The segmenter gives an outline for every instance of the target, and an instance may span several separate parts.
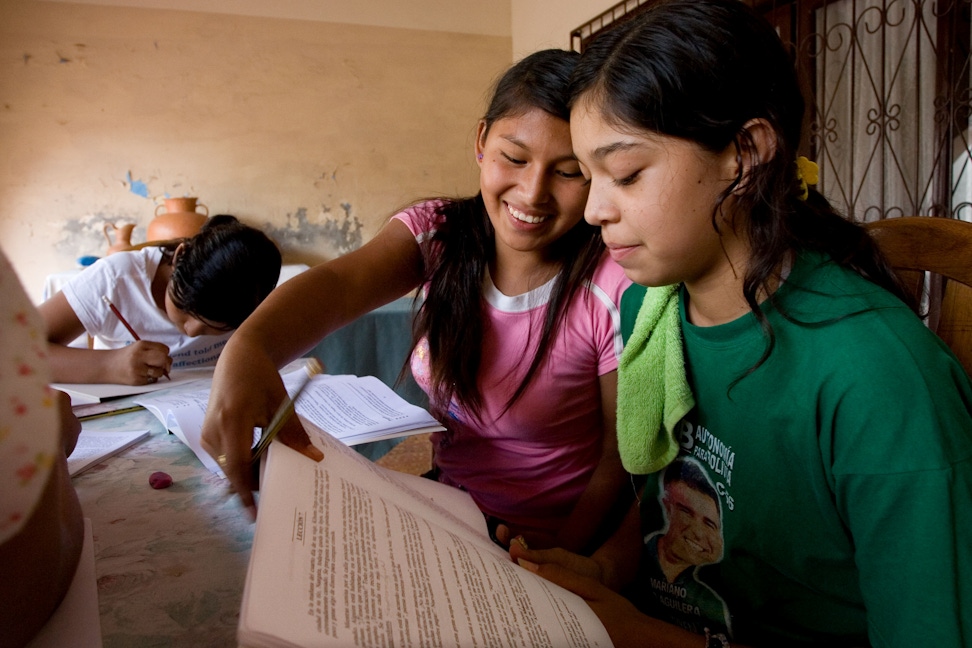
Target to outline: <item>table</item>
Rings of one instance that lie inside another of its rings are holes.
[[[168,433],[149,411],[142,410],[83,422],[83,429],[114,430],[150,429],[150,437],[73,478],[85,515],[92,521],[102,635],[105,648],[172,646],[235,646],[236,625],[254,527],[235,497],[228,497],[226,481],[208,471],[178,438]],[[150,488],[148,477],[154,471],[165,471],[174,478],[172,486],[161,491]]]
[[[236,497],[227,495],[227,481],[209,472],[188,448],[166,430],[149,411],[143,410],[82,422],[84,430],[151,430],[150,437],[76,476],[73,480],[86,516],[92,520],[103,648],[210,647],[236,646],[236,629],[254,527]],[[332,373],[373,374],[392,386],[410,347],[411,299],[403,299],[377,310],[336,332],[312,351]],[[427,464],[430,458],[427,440],[417,438],[411,443],[415,456],[385,463],[389,466]],[[425,407],[424,395],[410,378],[395,389],[409,401]],[[393,443],[380,442],[359,447],[363,454],[382,463]],[[154,471],[164,471],[174,479],[171,488],[152,490],[147,480]]]
[[[178,438],[168,433],[149,411],[143,410],[82,422],[84,430],[151,430],[150,437],[72,478],[86,517],[92,521],[101,628],[104,648],[208,647],[236,646],[236,629],[254,528],[236,497],[228,494],[226,481],[210,472]],[[420,474],[430,467],[431,451],[426,435],[409,438],[376,461],[385,467]],[[149,475],[162,470],[174,479],[168,489],[154,490],[149,485]]]

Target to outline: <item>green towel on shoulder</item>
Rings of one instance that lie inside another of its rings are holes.
[[[630,287],[622,300],[622,320],[630,319],[631,302],[642,292],[644,296],[619,361],[618,381],[617,431],[620,456],[625,469],[632,474],[647,474],[661,469],[677,457],[678,445],[674,432],[680,420],[694,407],[694,400],[686,378],[678,305],[679,285],[648,288]]]

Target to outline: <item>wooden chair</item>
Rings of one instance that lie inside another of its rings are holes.
[[[926,290],[925,273],[931,273],[930,285],[934,286],[928,298],[928,326],[943,339],[959,359],[968,374],[972,375],[972,223],[948,218],[920,216],[890,218],[869,223],[866,227],[901,279],[920,303]]]

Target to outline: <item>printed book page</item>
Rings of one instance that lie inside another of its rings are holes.
[[[356,646],[399,646],[610,647],[611,641],[599,620],[581,598],[512,563],[507,553],[488,539],[484,518],[466,492],[378,467],[304,422],[313,439],[326,456],[319,464],[279,443],[272,444],[262,480],[257,522],[241,610],[238,641],[245,648]]]
[[[134,401],[149,410],[164,426],[190,448],[207,469],[219,476],[226,477],[215,460],[201,447],[201,430],[208,402],[211,382],[207,382],[203,388],[187,389],[178,389],[141,396]]]
[[[411,434],[445,430],[426,410],[407,402],[381,381],[374,376],[332,375],[323,374],[312,377],[296,402],[295,409],[298,414],[350,446],[361,443],[399,436],[405,431]]]
[[[347,445],[351,445],[443,429],[427,411],[409,403],[375,377],[347,375],[317,375],[312,378],[296,400],[295,409],[301,417],[326,430]],[[201,446],[201,429],[205,416],[211,385],[211,380],[137,397],[133,401],[151,411],[164,426],[189,446],[204,465],[214,474],[225,476],[218,464]],[[287,393],[294,394],[305,370],[303,364],[295,363],[285,368],[282,377]],[[254,444],[260,439],[260,429],[254,429]]]
[[[72,477],[129,447],[139,441],[149,436],[150,430],[118,431],[95,431],[82,429],[74,450],[67,460],[69,472]]]
[[[201,447],[201,430],[205,417],[212,381],[211,375],[208,380],[180,385],[168,390],[160,391],[135,398],[134,402],[147,409],[172,433],[188,446],[208,470],[221,477],[226,477],[216,461]],[[289,393],[293,393],[304,371],[304,363],[297,362],[285,367],[281,376]],[[259,437],[259,429],[254,431],[254,445]]]

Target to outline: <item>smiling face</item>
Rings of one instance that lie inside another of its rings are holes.
[[[574,147],[584,173],[590,180],[590,191],[585,216],[589,223],[602,227],[602,236],[612,256],[635,282],[649,286],[665,285],[684,281],[689,288],[715,279],[731,269],[727,256],[731,259],[737,240],[728,222],[718,219],[722,235],[714,230],[712,218],[722,194],[732,182],[737,170],[735,146],[714,155],[689,140],[622,128],[604,119],[599,106],[582,97],[571,112],[571,131]]]
[[[498,119],[487,129],[484,122],[480,124],[476,145],[480,168],[480,187],[489,218],[494,228],[498,259],[511,252],[538,255],[543,258],[548,247],[582,220],[587,188],[572,149],[569,123],[539,109],[532,109],[522,114]]]
[[[707,495],[691,487],[683,481],[676,481],[668,484],[663,501],[669,525],[664,537],[659,541],[659,551],[665,561],[672,565],[690,566],[715,563],[721,559],[723,551],[723,544],[719,509],[715,501]]]

